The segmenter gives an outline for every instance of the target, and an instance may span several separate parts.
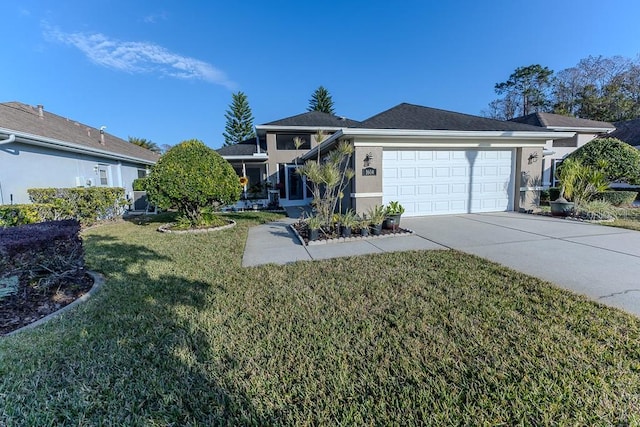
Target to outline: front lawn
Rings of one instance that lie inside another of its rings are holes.
[[[392,424],[471,425],[609,425],[640,424],[640,320],[475,257],[453,251],[407,252],[245,269],[240,264],[248,228],[269,217],[265,214],[248,213],[246,217],[236,214],[237,227],[222,232],[186,235],[156,233],[157,223],[126,223],[98,227],[84,233],[88,265],[107,276],[107,284],[84,305],[41,328],[0,340],[0,426],[41,425],[388,425]]]

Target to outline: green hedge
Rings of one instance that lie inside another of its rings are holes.
[[[549,195],[549,199],[550,201],[554,201],[558,199],[560,194],[560,189],[556,187],[551,187],[548,189]]]
[[[635,200],[639,193],[635,191],[624,191],[610,190],[603,192],[599,193],[592,199],[597,200],[602,200],[607,202],[615,206],[628,206],[632,204]]]
[[[34,204],[0,205],[0,227],[11,227],[57,219],[55,213],[55,209],[54,205],[48,204],[42,204],[34,203]]]
[[[56,220],[65,218],[76,219],[83,225],[90,225],[100,220],[106,220],[113,219],[121,215],[127,202],[123,188],[107,187],[91,187],[87,188],[42,188],[28,189],[28,193],[32,202],[52,205]]]

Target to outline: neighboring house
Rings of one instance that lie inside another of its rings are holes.
[[[145,176],[148,168],[158,160],[158,154],[130,143],[107,133],[103,129],[97,129],[45,111],[41,105],[34,107],[16,102],[0,103],[0,204],[8,204],[29,203],[27,189],[47,187],[77,187],[98,186],[123,187],[129,196],[132,191],[132,183],[134,179]]]
[[[557,132],[530,125],[496,120],[409,104],[401,104],[361,122],[345,119],[322,113],[312,112],[256,126],[257,138],[233,148],[227,147],[217,150],[237,168],[257,169],[254,180],[260,179],[279,189],[281,205],[308,205],[311,196],[302,177],[295,173],[296,167],[308,160],[321,159],[343,139],[355,146],[351,164],[356,173],[345,195],[345,205],[362,213],[372,206],[397,200],[406,208],[405,216],[520,210],[529,210],[537,207],[541,168],[537,162],[548,140],[573,138],[576,132]],[[296,151],[292,141],[295,136],[303,138],[307,143]],[[318,144],[314,135],[319,130],[327,131],[328,137]]]
[[[570,138],[549,140],[544,147],[544,155],[541,160],[542,176],[541,185],[545,188],[557,186],[557,181],[555,175],[555,171],[558,166],[566,156],[595,138],[604,135],[609,134],[615,130],[616,126],[611,123],[570,117],[549,113],[536,112],[522,117],[512,119],[511,121],[536,126],[555,131],[564,131],[575,132],[574,136]]]
[[[615,122],[614,125],[616,129],[607,136],[621,140],[638,149],[640,149],[640,118],[638,119],[629,120],[625,121]]]

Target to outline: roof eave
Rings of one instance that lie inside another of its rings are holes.
[[[408,140],[447,140],[453,142],[457,141],[480,140],[489,140],[497,138],[509,141],[517,140],[522,141],[544,141],[558,139],[570,138],[574,136],[576,132],[524,131],[462,131],[428,130],[386,129],[363,129],[350,128],[343,129],[335,133],[329,138],[300,157],[304,161],[318,156],[318,151],[321,153],[327,151],[341,139],[344,138],[365,136],[371,140],[388,139],[390,138]]]
[[[16,138],[16,142],[19,142],[31,145],[41,146],[51,148],[56,148],[65,151],[87,154],[91,154],[97,156],[117,160],[121,160],[149,165],[153,165],[157,162],[155,161],[135,157],[92,148],[64,141],[44,137],[37,135],[12,130],[4,128],[0,128],[0,133],[7,135],[15,134]]]
[[[257,154],[249,155],[222,155],[220,156],[226,160],[245,160],[260,161],[264,161],[268,160],[268,156],[267,153],[255,153]]]
[[[600,133],[609,133],[615,130],[615,127],[573,127],[551,126],[546,126],[546,128],[555,131],[564,131],[579,132]]]

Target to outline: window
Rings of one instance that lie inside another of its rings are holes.
[[[98,165],[97,170],[98,180],[97,185],[100,186],[108,186],[109,184],[109,166],[105,165]]]
[[[557,187],[559,183],[559,182],[556,177],[556,173],[558,166],[562,165],[563,159],[553,159],[552,161],[551,176],[551,181],[552,187]]]
[[[137,177],[139,178],[143,178],[147,176],[147,171],[144,169],[137,169]]]
[[[283,133],[277,133],[276,136],[276,146],[277,150],[296,150],[294,142],[294,138],[298,137],[303,140],[302,145],[298,148],[301,150],[309,150],[311,147],[311,142],[312,134],[301,134],[289,133],[291,134]]]

